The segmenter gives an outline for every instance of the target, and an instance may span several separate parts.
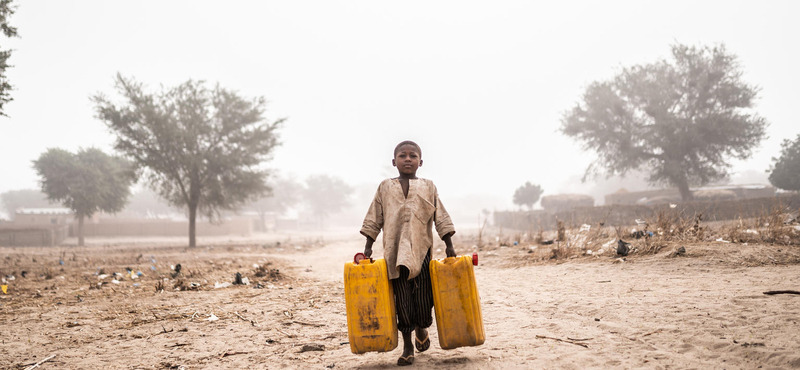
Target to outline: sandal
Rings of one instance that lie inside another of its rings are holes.
[[[406,357],[402,357],[402,356],[398,359],[397,364],[399,366],[408,366],[413,364],[414,362],[414,355],[412,354],[413,355],[409,355]]]
[[[415,346],[418,352],[423,352],[429,349],[430,347],[430,342],[428,333],[426,332],[425,339],[421,340],[415,335]]]

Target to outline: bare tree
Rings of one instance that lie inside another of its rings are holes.
[[[517,189],[514,194],[513,199],[513,203],[520,206],[525,205],[528,209],[532,209],[533,205],[538,201],[544,190],[542,189],[540,185],[534,185],[529,182],[527,182]]]
[[[783,140],[781,154],[779,158],[773,158],[774,162],[770,169],[769,181],[776,187],[781,189],[795,191],[800,191],[800,134],[792,141],[788,139]]]
[[[598,158],[586,169],[586,175],[605,170],[608,175],[623,174],[636,169],[649,170],[649,183],[665,183],[677,187],[684,200],[691,199],[690,185],[702,185],[727,177],[730,166],[729,158],[746,159],[765,136],[766,120],[751,111],[759,89],[742,81],[742,71],[736,57],[722,46],[697,48],[678,44],[672,47],[672,59],[625,68],[612,80],[591,83],[586,90],[581,102],[563,115],[561,132],[582,142],[585,149],[597,152]]]
[[[306,180],[307,187],[304,192],[304,198],[311,210],[318,218],[320,227],[323,227],[324,221],[328,216],[342,211],[350,202],[350,197],[353,193],[354,189],[339,178],[326,175],[309,176]]]
[[[5,116],[4,109],[5,104],[13,100],[10,95],[9,91],[11,91],[12,87],[8,81],[5,73],[6,69],[11,66],[7,62],[11,55],[11,50],[0,50],[0,116]],[[0,0],[0,30],[5,37],[17,37],[17,29],[9,25],[8,20],[9,17],[14,14],[15,10],[11,0]]]
[[[117,74],[116,89],[126,102],[119,107],[101,94],[94,96],[98,116],[117,137],[115,148],[133,160],[154,190],[173,205],[188,208],[189,222],[189,247],[196,246],[196,219],[199,211],[212,219],[223,210],[233,210],[261,196],[269,191],[266,181],[269,172],[259,166],[271,159],[275,147],[279,144],[277,131],[284,119],[269,122],[264,116],[266,103],[265,98],[246,99],[235,92],[220,87],[208,88],[203,81],[189,81],[158,93],[146,93],[141,84]]]
[[[73,210],[78,221],[78,246],[84,246],[84,235],[83,231],[84,219],[91,217],[98,211],[113,213],[121,211],[125,206],[130,193],[130,187],[135,179],[135,174],[130,163],[121,157],[110,156],[95,148],[83,149],[74,154],[62,149],[50,148],[34,162],[34,167],[41,179],[40,184],[43,191],[51,201],[60,202],[66,207]]]

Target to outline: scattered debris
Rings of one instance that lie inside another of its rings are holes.
[[[630,246],[631,244],[626,242],[621,239],[619,239],[617,245],[618,243],[617,250],[617,255],[623,256],[627,256],[629,254],[630,250]]]
[[[675,257],[685,255],[686,251],[685,247],[683,246],[681,246],[669,254],[669,257]]]
[[[587,224],[583,224],[580,228],[580,232],[590,231],[591,227],[591,225]]]
[[[632,231],[632,234],[631,232],[630,237],[637,239],[639,239],[643,237],[653,237],[654,235],[655,234],[651,231]]]
[[[311,343],[312,344],[306,344],[297,352],[300,353],[314,351],[325,351],[324,345]]]
[[[671,203],[670,202],[669,207],[673,209],[677,207],[677,204]]]
[[[744,347],[765,347],[765,345],[764,343],[756,342],[754,343],[746,343],[740,344]]]
[[[226,282],[221,284],[217,282],[215,282],[214,289],[226,288],[232,285],[231,283]]]
[[[219,319],[216,315],[212,313],[208,318],[204,319],[206,321],[213,322],[219,320]]]
[[[552,239],[548,240],[544,240],[539,244],[546,245],[550,245],[554,244],[554,240]]]
[[[721,238],[716,239],[716,242],[728,243],[732,243],[729,241],[725,240]]]
[[[111,283],[116,284],[120,284],[120,281],[115,279],[111,281]]]
[[[180,263],[176,265],[175,265],[173,269],[174,271],[171,276],[174,279],[181,274],[182,267]]]
[[[236,285],[244,285],[244,283],[242,280],[242,274],[239,272],[238,271],[235,275],[234,281],[233,284]]]

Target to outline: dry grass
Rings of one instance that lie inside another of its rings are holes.
[[[540,225],[538,232],[532,233],[533,225],[528,226],[529,233],[518,232],[505,236],[501,234],[491,242],[481,246],[479,250],[485,250],[518,244],[524,259],[530,262],[560,260],[582,257],[618,257],[616,253],[617,241],[621,239],[631,244],[631,255],[652,255],[668,252],[672,257],[685,255],[685,246],[700,243],[724,243],[749,245],[756,248],[760,245],[793,246],[800,246],[800,219],[795,210],[779,204],[762,212],[757,217],[748,219],[743,217],[733,222],[705,221],[703,213],[687,212],[679,207],[659,210],[653,217],[644,220],[637,226],[606,226],[604,222],[580,227],[568,227],[564,221],[557,219],[557,229],[546,233]],[[690,248],[691,255],[698,253],[696,249]],[[742,215],[753,214],[752,212],[742,212]],[[481,237],[487,238],[485,231]],[[682,246],[684,251],[677,252]]]

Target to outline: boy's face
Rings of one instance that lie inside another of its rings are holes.
[[[415,175],[418,168],[422,166],[423,162],[416,148],[410,144],[401,146],[392,162],[393,166],[397,167],[400,174],[403,175]]]

